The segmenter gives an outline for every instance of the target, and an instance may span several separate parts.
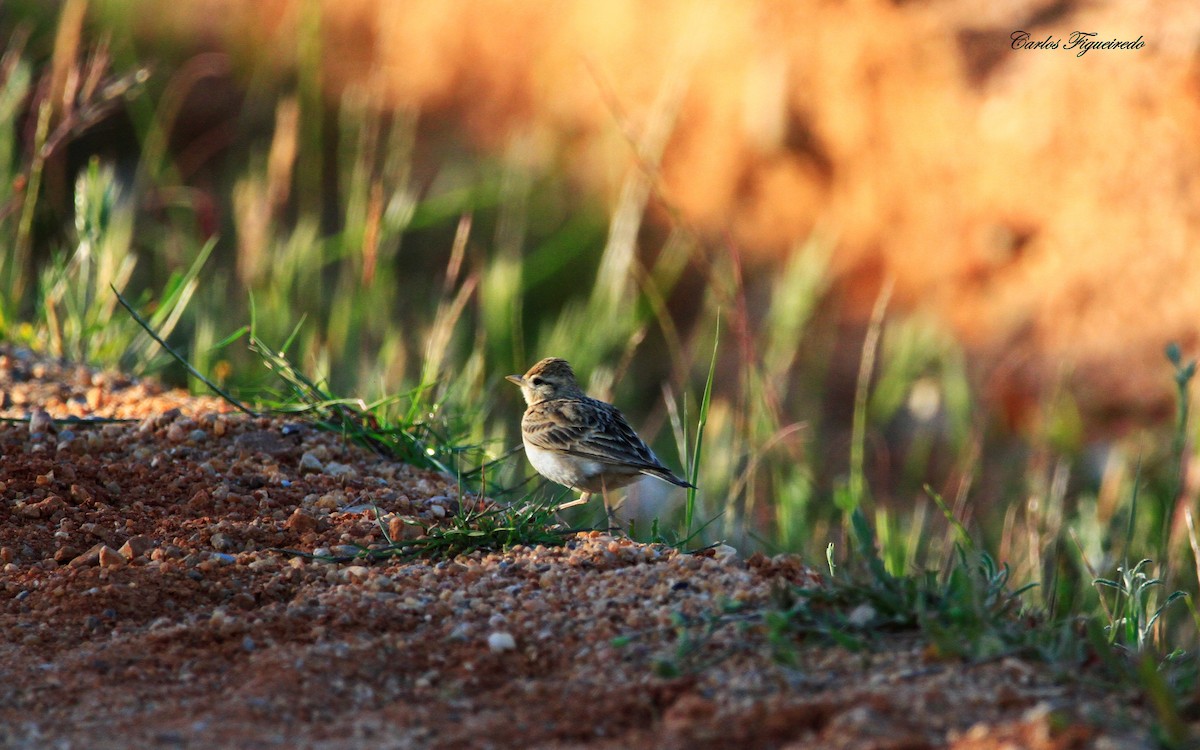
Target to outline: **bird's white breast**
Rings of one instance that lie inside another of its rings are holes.
[[[578,488],[603,470],[602,465],[598,462],[549,451],[525,442],[525,449],[528,459],[538,473],[556,483],[569,487]]]

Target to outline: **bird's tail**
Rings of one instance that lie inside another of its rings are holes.
[[[662,470],[643,470],[643,473],[650,475],[677,486],[684,488],[698,489],[695,485],[677,476],[669,470],[664,469]]]

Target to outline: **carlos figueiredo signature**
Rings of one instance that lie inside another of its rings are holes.
[[[1076,56],[1081,57],[1091,50],[1141,50],[1145,45],[1141,34],[1134,40],[1121,40],[1117,39],[1099,40],[1097,32],[1072,31],[1063,42],[1063,37],[1056,37],[1049,34],[1043,39],[1034,39],[1028,31],[1018,30],[1011,33],[1011,47],[1015,50],[1035,50],[1058,49],[1076,51]]]

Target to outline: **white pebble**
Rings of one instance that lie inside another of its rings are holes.
[[[876,615],[876,611],[871,605],[863,603],[856,607],[847,617],[847,621],[852,625],[856,627],[864,627],[874,619]]]
[[[738,553],[737,549],[727,544],[719,544],[714,550],[714,557],[719,561],[726,563],[736,561],[738,557]]]
[[[510,633],[498,631],[490,634],[487,639],[489,649],[494,652],[498,653],[506,651],[515,650],[516,644],[514,637]]]
[[[305,452],[301,457],[299,465],[300,472],[302,475],[306,473],[319,473],[324,470],[324,466],[320,460],[311,452]]]
[[[325,474],[332,477],[354,477],[358,474],[357,469],[349,465],[336,462],[330,462],[325,466],[324,471]]]

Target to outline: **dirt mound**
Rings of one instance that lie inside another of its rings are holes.
[[[684,554],[594,532],[577,534],[560,548],[518,547],[503,554],[473,554],[450,560],[327,563],[283,554],[276,547],[338,554],[383,541],[374,511],[435,521],[452,511],[459,493],[444,477],[387,461],[304,424],[230,413],[225,404],[2,350],[0,370],[6,417],[31,419],[0,424],[0,674],[0,745],[7,747],[567,747],[937,747],[1076,747],[1108,736],[1094,717],[1118,715],[1120,698],[1063,687],[1041,668],[1013,659],[971,666],[936,660],[910,636],[897,636],[885,652],[866,656],[819,648],[802,649],[798,666],[781,666],[750,621],[689,630],[698,650],[680,650],[681,621],[698,622],[735,604],[762,605],[784,584],[817,580],[794,559]],[[68,417],[130,417],[139,421],[104,423],[50,421]]]

